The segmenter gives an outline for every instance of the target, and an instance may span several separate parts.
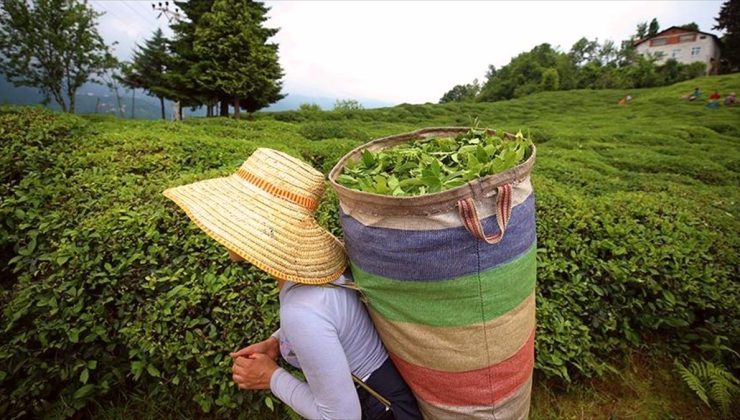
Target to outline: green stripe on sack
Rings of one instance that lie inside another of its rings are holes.
[[[534,290],[536,275],[536,243],[514,260],[477,274],[472,274],[441,281],[402,281],[385,278],[365,272],[355,265],[351,265],[354,278],[374,310],[388,320],[415,323],[424,325],[453,327],[488,321],[509,312],[521,303]]]

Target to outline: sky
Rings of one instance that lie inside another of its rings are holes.
[[[442,95],[456,84],[469,83],[477,78],[482,82],[490,63],[500,68],[517,55],[545,42],[566,51],[580,38],[621,41],[634,33],[637,24],[656,17],[662,29],[695,21],[702,31],[717,34],[712,28],[723,0],[687,1],[489,1],[267,1],[269,11],[266,26],[281,28],[273,41],[279,44],[280,62],[285,72],[283,92],[296,95],[381,101],[391,104],[437,102]],[[142,43],[158,26],[170,34],[166,18],[152,11],[152,1],[90,0],[92,7],[106,14],[99,19],[99,29],[108,44],[116,41],[115,52],[120,59],[129,59],[135,43]]]

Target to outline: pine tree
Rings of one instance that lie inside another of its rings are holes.
[[[243,105],[250,113],[284,97],[280,94],[282,70],[278,62],[277,45],[266,41],[279,30],[263,27],[268,9],[261,3],[245,0],[216,0],[210,12],[203,15],[196,27],[193,50],[201,58],[194,68],[197,82],[207,91],[219,92],[233,99],[235,118],[240,119],[240,110]]]
[[[219,98],[219,92],[209,91],[196,82],[196,68],[201,58],[193,49],[196,28],[204,14],[208,13],[213,5],[214,0],[175,1],[176,6],[180,9],[186,18],[176,21],[171,27],[174,33],[174,37],[170,42],[170,47],[173,57],[170,68],[167,75],[168,83],[172,91],[173,99],[179,100],[184,106],[194,106],[202,104],[209,104],[214,101],[222,99],[226,105],[225,112],[222,106],[222,115],[228,115],[228,98]]]
[[[84,2],[73,0],[3,0],[0,6],[0,69],[14,85],[36,87],[43,93],[46,104],[53,98],[64,111],[75,113],[75,96],[78,88],[88,81],[99,81],[94,77],[101,75],[118,64],[96,29],[96,19],[101,15],[94,11]]]
[[[734,71],[740,69],[740,0],[728,0],[722,6],[718,15],[715,19],[717,24],[712,28],[716,30],[723,30],[725,34],[722,38],[722,52],[723,58],[729,65],[729,70]]]
[[[124,67],[124,83],[131,89],[142,88],[160,99],[161,117],[165,119],[165,115],[164,98],[173,96],[174,95],[167,76],[167,72],[172,60],[168,47],[169,42],[164,35],[161,29],[157,29],[151,38],[145,41],[143,46],[137,44],[133,56],[133,60],[129,66]]]
[[[653,18],[650,23],[648,29],[647,35],[648,37],[652,37],[656,35],[659,31],[660,29],[659,24],[657,20],[657,18]]]

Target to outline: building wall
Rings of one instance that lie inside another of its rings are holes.
[[[649,53],[653,55],[660,55],[656,63],[663,64],[667,60],[672,58],[681,63],[688,64],[699,61],[704,62],[707,68],[707,74],[716,74],[718,70],[720,54],[719,47],[713,37],[697,33],[693,33],[695,39],[694,41],[687,41],[681,42],[680,35],[691,35],[692,33],[683,33],[679,34],[670,34],[649,40],[642,43],[636,47],[636,51],[641,54]],[[664,38],[666,41],[659,41]],[[654,45],[664,43],[663,45]]]

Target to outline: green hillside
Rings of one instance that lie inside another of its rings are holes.
[[[180,123],[62,115],[38,108],[0,107],[0,349],[0,417],[85,413],[113,417],[217,414],[224,417],[250,418],[271,411],[268,393],[240,393],[230,382],[229,352],[272,332],[276,324],[276,291],[271,281],[255,269],[230,263],[225,251],[202,233],[160,193],[167,187],[233,172],[256,147],[270,147],[298,155],[326,173],[343,154],[369,139],[431,126],[470,126],[477,117],[482,127],[530,134],[539,149],[533,180],[537,200],[538,234],[538,314],[536,382],[533,417],[704,417],[721,414],[721,404],[713,396],[710,410],[682,382],[673,363],[704,359],[735,373],[740,365],[731,349],[740,348],[740,211],[740,107],[709,109],[704,106],[711,91],[740,91],[740,74],[702,78],[658,89],[549,92],[504,102],[412,105],[357,111],[259,113],[254,120],[190,119]],[[329,192],[318,212],[320,221],[339,235],[335,196]],[[705,97],[694,103],[679,99],[699,85]],[[617,100],[630,93],[634,99],[627,106],[617,106]],[[717,395],[737,407],[737,394]],[[276,417],[286,416],[284,408],[276,406]]]

